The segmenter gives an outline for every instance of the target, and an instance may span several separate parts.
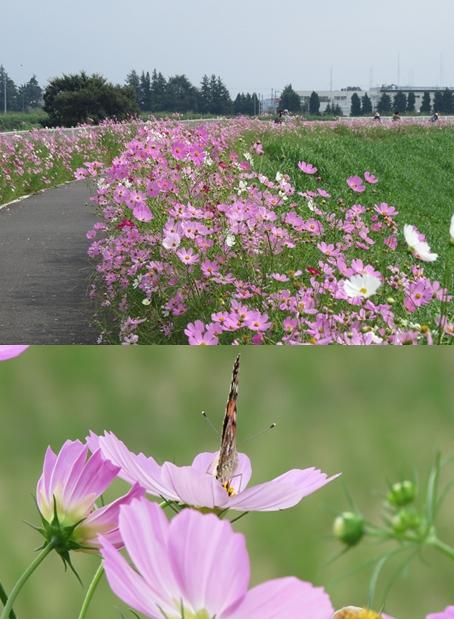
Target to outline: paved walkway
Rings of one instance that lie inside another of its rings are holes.
[[[89,244],[85,234],[96,220],[94,208],[85,206],[91,193],[85,182],[75,182],[29,197],[22,201],[0,209],[0,344],[87,344],[96,342],[96,332],[89,326],[94,311],[87,295],[90,266],[86,251]]]

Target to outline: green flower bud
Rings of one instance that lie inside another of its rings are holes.
[[[389,297],[386,299],[387,303],[391,305],[395,303],[396,301],[393,297]]]
[[[416,530],[420,527],[421,523],[421,518],[418,513],[411,509],[402,509],[394,516],[391,522],[393,529],[395,533],[404,533],[410,530]]]
[[[335,519],[333,529],[334,534],[337,539],[346,545],[352,547],[359,543],[365,533],[364,518],[359,514],[351,512],[344,512]]]
[[[417,489],[415,484],[408,480],[404,480],[406,481],[394,483],[391,487],[388,493],[387,500],[390,505],[394,507],[402,507],[409,504],[413,502],[416,496]]]

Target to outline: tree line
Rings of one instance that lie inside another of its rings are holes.
[[[176,112],[181,113],[190,112],[219,115],[241,114],[250,115],[260,114],[260,101],[257,93],[239,93],[234,101],[232,101],[229,91],[220,76],[212,75],[204,75],[199,87],[194,86],[184,74],[172,76],[166,79],[163,74],[155,69],[151,74],[143,71],[140,75],[133,68],[126,78],[126,85],[133,91],[135,100],[140,110],[146,112]]]
[[[3,66],[0,64],[0,109],[4,109],[4,98],[6,90],[6,106],[8,111],[26,111],[38,108],[42,105],[42,96],[43,92],[38,83],[36,76],[34,74],[27,82],[18,86],[8,74]]]

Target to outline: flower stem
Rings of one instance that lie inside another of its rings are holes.
[[[8,596],[1,583],[0,584],[0,598],[3,605],[6,604],[6,603]],[[16,619],[16,614],[15,616],[14,610],[11,609],[10,615],[9,619]]]
[[[454,548],[438,539],[438,538],[435,537],[429,541],[430,545],[431,545],[439,550],[444,554],[450,558],[454,560]]]
[[[45,546],[24,572],[18,580],[7,599],[6,604],[2,613],[0,619],[8,619],[12,610],[13,605],[16,598],[24,585],[36,569],[53,549],[53,544],[52,542]]]
[[[90,584],[85,597],[78,619],[84,619],[87,614],[88,608],[94,595],[95,591],[104,572],[103,563],[101,562]]]

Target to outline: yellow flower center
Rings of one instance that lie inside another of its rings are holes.
[[[367,289],[364,287],[363,287],[360,289],[360,293],[363,295],[367,294]]]
[[[339,611],[335,614],[335,619],[381,619],[382,616],[371,610],[349,607],[350,608],[345,608]]]
[[[237,494],[236,490],[231,486],[229,482],[227,482],[223,484],[224,489],[226,490],[229,496],[233,496]]]

